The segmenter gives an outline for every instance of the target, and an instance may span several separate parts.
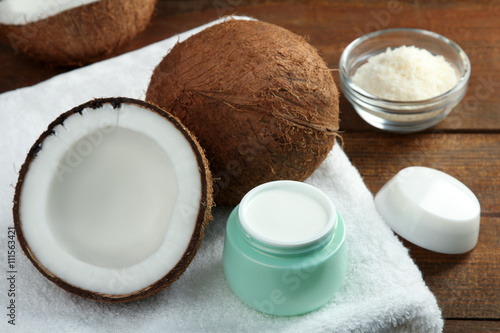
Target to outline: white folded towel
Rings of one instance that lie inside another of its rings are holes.
[[[420,272],[409,256],[407,251],[377,213],[372,196],[342,150],[337,143],[327,159],[307,181],[325,191],[334,201],[345,221],[347,229],[348,269],[343,287],[327,305],[312,313],[295,317],[274,317],[262,314],[246,306],[233,294],[225,280],[222,268],[222,252],[226,220],[230,209],[218,206],[214,213],[215,219],[209,226],[197,256],[182,277],[166,290],[148,299],[127,304],[103,304],[80,298],[65,292],[44,278],[21,253],[18,245],[16,255],[16,327],[7,323],[8,287],[6,278],[1,279],[1,305],[3,309],[0,331],[37,332],[436,332],[442,331],[443,321],[436,300],[424,283]],[[0,250],[4,253],[0,268],[6,273],[7,228],[12,225],[12,200],[18,171],[29,148],[52,120],[61,113],[92,98],[116,96],[143,98],[153,69],[175,43],[219,21],[208,24],[130,53],[63,74],[34,86],[0,94]]]

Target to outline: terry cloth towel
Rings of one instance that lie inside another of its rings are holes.
[[[39,84],[0,95],[0,249],[2,253],[1,269],[3,273],[0,289],[2,314],[0,332],[260,332],[440,332],[444,323],[435,298],[426,286],[417,267],[410,258],[407,251],[377,213],[372,196],[357,172],[337,143],[323,165],[306,181],[324,190],[333,200],[345,220],[347,229],[348,269],[344,284],[331,301],[317,311],[297,317],[274,317],[260,313],[246,306],[233,294],[224,277],[222,266],[222,254],[226,221],[230,212],[229,208],[217,207],[214,212],[214,219],[208,227],[198,254],[181,278],[164,291],[145,300],[124,304],[103,304],[81,298],[65,292],[44,278],[31,264],[17,245],[15,257],[15,298],[8,296],[9,282],[6,278],[7,266],[7,230],[12,224],[12,200],[18,172],[30,147],[51,121],[61,113],[93,98],[119,96],[143,99],[153,70],[164,56],[175,44],[211,25],[216,24],[218,20],[136,51],[60,75]],[[8,324],[7,309],[11,298],[15,300],[15,326]]]

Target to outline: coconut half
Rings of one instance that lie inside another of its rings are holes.
[[[0,37],[16,51],[20,51],[37,60],[57,65],[82,65],[97,61],[111,54],[140,32],[145,29],[153,13],[157,0],[55,0],[49,1],[43,0],[1,0],[0,5]]]
[[[205,227],[211,218],[212,196],[212,183],[207,161],[201,148],[194,137],[176,118],[156,107],[141,101],[123,98],[110,98],[91,101],[66,112],[55,120],[33,145],[20,172],[15,194],[13,212],[15,226],[21,248],[37,269],[48,279],[69,292],[100,301],[131,301],[149,296],[168,286],[182,274],[193,258],[200,244]]]

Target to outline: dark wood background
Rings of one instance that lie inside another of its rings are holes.
[[[348,43],[365,33],[392,27],[412,27],[430,30],[444,35],[458,43],[468,55],[473,66],[468,92],[461,104],[445,119],[432,129],[416,134],[390,134],[374,129],[362,121],[345,98],[341,97],[341,127],[345,151],[362,176],[369,189],[375,194],[395,173],[406,166],[421,165],[439,169],[461,180],[478,196],[482,209],[479,241],[474,251],[461,255],[446,255],[430,252],[404,241],[413,258],[421,270],[425,281],[437,298],[445,319],[445,332],[500,332],[500,83],[500,1],[380,1],[376,0],[334,1],[291,1],[194,0],[190,1],[160,1],[150,26],[119,53],[124,53],[163,39],[229,14],[247,15],[279,25],[308,38],[310,43],[317,48],[331,68],[337,68],[340,54]],[[0,92],[35,84],[72,68],[49,68],[12,51],[7,45],[0,45]],[[338,85],[338,73],[333,74]]]

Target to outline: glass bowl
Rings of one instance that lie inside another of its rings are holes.
[[[420,29],[402,28],[394,28],[371,33],[354,40],[343,52],[339,62],[341,87],[345,96],[353,106],[356,111],[366,122],[379,129],[400,133],[421,131],[435,125],[451,112],[454,107],[461,101],[466,93],[471,70],[470,62],[464,51],[455,43],[447,38],[436,33]],[[383,99],[368,93],[352,82],[351,78],[355,71],[371,57],[383,52],[388,48],[396,48],[405,45],[425,49],[435,55],[442,55],[455,70],[459,79],[456,85],[448,91],[438,96],[428,99],[416,101],[395,101]]]

